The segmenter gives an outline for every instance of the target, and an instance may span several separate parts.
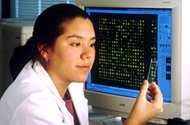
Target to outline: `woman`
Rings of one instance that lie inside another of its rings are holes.
[[[77,124],[88,125],[88,110],[87,101],[84,96],[82,82],[86,81],[89,72],[93,64],[95,56],[95,48],[94,46],[96,39],[94,28],[91,19],[84,11],[73,5],[65,4],[60,4],[47,8],[38,18],[34,26],[33,36],[28,41],[25,46],[19,47],[16,50],[10,62],[11,73],[15,79],[14,81],[4,94],[0,102],[0,120],[2,125],[79,125]],[[140,93],[134,106],[128,118],[125,123],[125,125],[136,125],[143,124],[160,113],[162,110],[162,95],[157,85],[153,82],[149,87],[146,80],[144,81]],[[146,94],[150,95],[155,99],[151,102],[146,99]]]

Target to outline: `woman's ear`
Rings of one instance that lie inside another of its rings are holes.
[[[37,47],[40,54],[44,59],[47,63],[49,60],[48,48],[46,44],[38,43]]]

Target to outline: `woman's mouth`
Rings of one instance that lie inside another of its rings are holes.
[[[85,70],[89,71],[90,66],[84,65],[80,66],[76,66],[79,68],[83,70]]]

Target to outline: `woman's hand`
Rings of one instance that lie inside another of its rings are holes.
[[[140,92],[134,105],[125,123],[125,125],[140,125],[144,124],[162,112],[163,112],[163,99],[162,94],[158,86],[154,82],[149,85],[147,80],[144,80],[142,86],[140,90]],[[152,97],[152,100],[149,100],[149,97],[148,99],[147,94]]]

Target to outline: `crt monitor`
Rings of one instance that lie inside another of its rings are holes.
[[[178,117],[186,119],[190,119],[190,108],[188,105],[190,96],[187,88],[190,87],[188,83],[186,75],[182,75],[189,71],[189,67],[187,62],[190,62],[187,58],[188,53],[181,53],[185,50],[186,52],[190,51],[184,48],[187,43],[182,41],[182,37],[181,33],[182,29],[182,1],[177,0],[161,1],[142,0],[124,1],[120,0],[116,2],[112,0],[108,3],[105,1],[78,0],[77,4],[83,7],[86,12],[92,17],[97,29],[96,58],[92,69],[85,84],[85,93],[90,105],[92,105],[94,109],[102,111],[119,116],[126,117],[133,105],[139,92],[142,81],[150,75],[160,88],[163,94],[164,108],[164,112],[157,116],[156,120],[166,120],[170,118]],[[151,61],[155,67],[154,67],[149,74],[150,64]]]

